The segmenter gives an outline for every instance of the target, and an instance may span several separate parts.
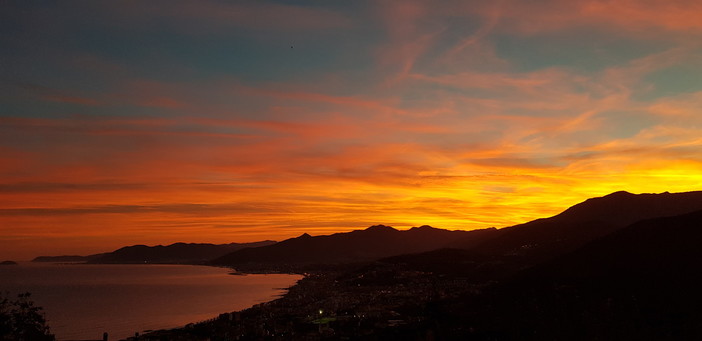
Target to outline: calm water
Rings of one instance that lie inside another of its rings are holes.
[[[284,292],[281,288],[292,286],[302,276],[288,275],[258,275],[236,276],[228,275],[229,269],[200,266],[170,265],[104,265],[29,263],[22,263],[18,266],[0,266],[0,292],[9,291],[14,298],[18,292],[30,291],[36,304],[43,307],[52,331],[60,339],[101,339],[103,332],[108,331],[110,340],[116,340],[130,336],[137,332],[182,326],[188,323],[216,317],[220,313],[244,309],[258,303],[270,300]]]

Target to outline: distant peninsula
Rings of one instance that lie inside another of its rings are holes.
[[[176,243],[164,246],[160,245],[153,246],[139,245],[127,246],[107,253],[103,253],[85,256],[74,255],[54,256],[40,256],[33,259],[32,262],[81,262],[95,264],[202,264],[213,259],[223,256],[232,252],[248,248],[267,246],[277,243],[274,241],[266,240],[257,242],[247,243],[214,244],[198,243]]]
[[[8,260],[6,260],[1,262],[0,261],[0,265],[18,265],[18,263],[14,261]]]
[[[74,255],[50,256],[40,256],[33,259],[32,262],[88,262],[89,260],[98,257],[104,254],[97,254],[95,255],[86,256]]]

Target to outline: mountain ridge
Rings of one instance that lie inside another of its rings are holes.
[[[591,198],[567,208],[557,215],[499,229],[492,228],[466,231],[444,230],[425,225],[401,231],[387,225],[374,225],[365,229],[320,236],[305,234],[265,247],[236,251],[213,260],[208,264],[245,267],[252,269],[263,269],[278,265],[346,263],[357,261],[366,261],[404,254],[421,253],[443,248],[456,248],[469,250],[474,253],[498,257],[516,257],[517,261],[511,260],[513,272],[571,251],[595,239],[618,230],[638,221],[657,217],[678,215],[702,209],[702,191],[656,194],[652,193],[634,194],[624,191],[617,191],[601,197]],[[411,235],[416,238],[404,237]]]
[[[160,245],[150,246],[139,244],[122,247],[110,252],[84,256],[68,255],[70,256],[40,256],[33,259],[32,262],[85,262],[93,264],[137,264],[148,263],[171,264],[201,264],[215,258],[233,251],[250,247],[256,247],[270,245],[276,243],[276,241],[266,240],[257,242],[245,243],[212,244],[210,243],[189,243],[179,242],[167,245]]]
[[[665,192],[658,194],[651,193],[635,194],[624,191],[619,191],[600,197],[591,198],[570,207],[555,216],[537,219],[529,222],[499,229],[496,237],[476,245],[465,247],[474,251],[494,255],[517,255],[533,257],[540,260],[573,250],[592,240],[616,231],[638,221],[659,217],[680,215],[702,209],[702,191],[674,193]]]
[[[398,230],[392,227],[384,225],[374,225],[365,229],[319,236],[311,236],[304,234],[299,237],[291,238],[270,246],[240,250],[211,261],[210,264],[219,265],[241,266],[247,264],[256,264],[262,266],[274,266],[278,264],[296,265],[344,263],[371,260],[389,256],[427,251],[442,247],[450,242],[460,238],[468,238],[483,239],[488,238],[496,229],[492,228],[468,231],[461,231],[440,229],[427,226],[412,228],[408,230]]]

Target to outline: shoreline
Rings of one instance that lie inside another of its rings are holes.
[[[303,276],[245,276],[239,279],[227,275],[231,268],[201,264],[147,264],[155,267],[148,267],[143,264],[104,264],[24,262],[20,266],[4,268],[5,279],[0,282],[4,290],[14,294],[30,291],[36,305],[43,308],[51,329],[60,340],[71,339],[92,339],[106,331],[112,340],[124,339],[147,330],[171,329],[217,317],[221,313],[246,309],[260,303],[278,299],[286,293],[285,289],[297,283]]]
[[[255,304],[251,306],[240,310],[220,313],[218,316],[210,319],[189,323],[180,327],[156,330],[134,337],[130,337],[120,341],[140,341],[156,339],[167,339],[176,335],[180,339],[191,332],[201,328],[209,329],[215,324],[225,322],[242,321],[242,316],[249,312],[259,310],[264,310],[269,306],[273,305],[282,300],[289,299],[292,291],[303,290],[301,287],[303,281],[309,280],[315,274],[307,273],[286,273],[266,271],[238,272],[237,270],[236,274],[241,276],[254,275],[296,275],[303,276],[292,285],[286,288],[272,288],[284,292],[273,297],[273,299]]]
[[[376,335],[376,339],[413,339],[418,328],[434,328],[426,322],[431,320],[432,310],[427,306],[435,300],[452,300],[464,295],[474,295],[482,290],[485,284],[454,276],[437,277],[431,272],[408,270],[399,265],[393,265],[382,271],[367,271],[367,264],[357,263],[337,267],[335,271],[324,271],[308,272],[280,297],[237,311],[221,314],[214,319],[188,324],[183,327],[157,331],[127,339],[128,341],[173,340],[279,339],[284,340],[354,339],[365,336]]]
[[[273,295],[271,300],[260,302],[246,308],[234,311],[223,312],[212,318],[188,323],[179,327],[151,330],[143,330],[144,334],[138,333],[137,337],[132,336],[125,339],[120,339],[120,341],[139,341],[144,339],[149,340],[153,337],[161,338],[163,333],[171,333],[194,328],[199,325],[204,325],[216,322],[223,319],[228,319],[231,321],[236,315],[252,309],[256,309],[286,298],[290,293],[291,289],[299,286],[301,282],[313,274],[306,272],[288,272],[273,270],[238,271],[233,266],[205,264],[176,264],[168,263],[164,264],[158,263],[149,263],[143,265],[183,265],[206,266],[210,267],[223,268],[231,270],[227,275],[236,276],[263,275],[280,275],[303,276],[293,284],[287,287],[279,287],[270,289],[282,292]],[[117,265],[122,263],[110,263]]]

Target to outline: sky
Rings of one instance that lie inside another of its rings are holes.
[[[556,214],[581,201],[621,190],[637,193],[682,192],[702,189],[702,2],[682,0],[388,1],[36,1],[4,0],[0,2],[0,259],[25,259],[40,255],[85,254],[109,251],[125,245],[183,242],[242,242],[349,231],[380,223],[404,229],[425,224],[448,229],[504,227]]]

